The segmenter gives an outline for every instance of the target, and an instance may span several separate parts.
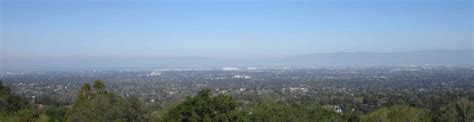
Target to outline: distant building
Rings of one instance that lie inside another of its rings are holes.
[[[258,68],[254,67],[247,67],[247,70],[256,70]]]
[[[251,76],[241,75],[234,75],[233,78],[240,79],[248,79],[253,78]]]
[[[160,76],[161,74],[162,73],[158,70],[156,70],[147,75],[148,76]]]
[[[224,71],[234,71],[239,70],[239,68],[233,67],[225,67],[221,69]]]
[[[288,88],[283,88],[282,91],[285,92],[283,91],[296,92],[301,92],[305,93],[309,91],[309,89],[305,87],[290,87]]]
[[[234,75],[233,78],[242,78],[244,76],[238,75]]]

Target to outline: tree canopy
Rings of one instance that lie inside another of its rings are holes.
[[[361,117],[362,122],[363,121],[378,122],[421,122],[430,121],[429,115],[428,111],[427,111],[413,107],[408,106],[404,105],[393,105],[395,106],[386,107],[378,109],[375,111]]]
[[[105,89],[105,84],[101,81],[95,80],[92,89],[88,83],[85,83],[81,88],[78,94],[78,98],[72,107],[67,111],[66,116],[66,121],[112,121],[116,120],[121,121],[137,121],[144,120],[144,116],[146,112],[144,109],[143,103],[135,98],[129,98],[132,100],[126,100],[120,96],[116,95],[112,93],[108,93]]]
[[[225,95],[220,94],[216,96],[211,96],[210,89],[206,89],[197,93],[197,95],[193,97],[189,97],[183,102],[178,105],[174,108],[170,110],[164,118],[165,121],[178,121],[176,120],[183,121],[234,121],[238,120],[241,116],[240,112],[237,110],[238,104],[232,97]]]
[[[435,116],[435,120],[444,121],[450,121],[448,122],[457,121],[474,121],[474,102],[468,100],[464,98],[463,98],[459,100],[446,106],[440,108],[439,112],[434,115]]]
[[[0,121],[4,120],[7,121],[30,121],[37,115],[36,112],[33,107],[28,100],[28,99],[23,97],[12,94],[12,93],[9,87],[3,85],[3,83],[0,79]]]
[[[281,102],[274,101],[270,99],[264,99],[259,101],[252,107],[251,112],[249,116],[252,121],[305,121],[309,120],[320,121],[342,121],[343,119],[341,115],[331,110],[324,108],[318,104],[313,102],[307,102],[299,103],[290,101],[288,102],[279,101]]]

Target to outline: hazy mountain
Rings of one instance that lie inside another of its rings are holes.
[[[130,58],[99,58],[83,59],[39,60],[17,61],[5,61],[2,63],[3,67],[3,71],[60,70],[104,69],[114,70],[123,69],[145,69],[168,68],[209,68],[232,67],[245,67],[249,66],[260,67],[274,67],[283,66],[306,67],[350,66],[365,66],[388,65],[423,65],[427,64],[438,65],[474,65],[474,50],[432,50],[428,51],[395,52],[387,53],[357,52],[322,53],[303,55],[286,57],[282,58],[260,59],[221,59],[197,57],[171,57],[149,58],[138,57]]]
[[[439,65],[473,65],[474,63],[473,56],[474,58],[474,50],[431,50],[429,51],[421,51],[401,52],[381,53],[361,52],[345,53],[347,52],[335,53],[322,53],[305,55],[299,56],[289,57],[282,59],[282,63],[301,66],[306,65],[314,66],[337,65],[422,65],[426,64]]]

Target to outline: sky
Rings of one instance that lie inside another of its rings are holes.
[[[188,56],[225,58],[230,57],[254,58],[259,57],[273,57],[334,52],[392,52],[422,50],[466,50],[473,49],[473,0],[467,0],[155,0],[151,1],[145,0],[1,0],[1,60],[35,60],[58,59],[73,59],[101,57],[183,57]]]

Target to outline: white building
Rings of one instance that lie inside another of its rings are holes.
[[[162,73],[158,70],[156,70],[154,71],[149,74],[146,75],[148,76],[160,76],[161,74]]]
[[[225,71],[234,71],[239,70],[239,68],[233,67],[223,67],[222,70]]]

